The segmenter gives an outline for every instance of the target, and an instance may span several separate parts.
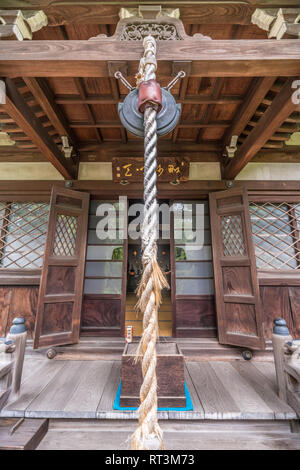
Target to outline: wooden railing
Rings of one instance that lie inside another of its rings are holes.
[[[24,319],[22,318],[14,318],[13,324],[7,337],[0,342],[0,410],[3,408],[9,397],[13,398],[19,396],[22,376],[27,334]]]
[[[285,401],[294,409],[297,414],[298,418],[300,418],[300,339],[293,339],[284,320],[280,318],[276,318],[274,321],[274,325],[272,338],[276,371],[278,394],[281,399]]]

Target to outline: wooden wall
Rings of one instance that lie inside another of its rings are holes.
[[[263,314],[265,340],[271,340],[273,321],[275,317],[283,317],[287,322],[292,336],[300,338],[300,286],[260,285],[260,290]],[[217,332],[214,296],[207,295],[205,296],[195,296],[188,298],[184,296],[178,296],[176,300],[176,333],[178,337],[217,337]],[[14,317],[19,316],[25,316],[29,339],[33,337],[35,317],[39,286],[0,286],[0,336],[4,337],[8,332]],[[107,296],[85,296],[83,301],[82,320],[82,326],[85,334],[107,336],[120,336],[120,299]]]
[[[34,328],[39,286],[0,286],[0,336],[3,337],[7,334],[14,318],[20,316],[25,317],[26,325],[29,339],[33,337]]]
[[[278,279],[278,285],[260,285],[260,291],[262,306],[264,326],[264,331],[265,339],[270,340],[272,335],[273,321],[277,316],[285,319],[289,328],[291,335],[296,338],[300,338],[300,286],[284,286],[280,285],[280,281]]]

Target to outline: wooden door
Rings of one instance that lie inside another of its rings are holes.
[[[34,348],[67,344],[78,342],[79,336],[82,299],[86,246],[89,200],[88,194],[62,188],[53,187],[51,198],[46,242],[37,309],[34,343]]]
[[[248,207],[248,199],[246,191],[242,189],[233,189],[210,194],[210,211],[213,257],[216,304],[218,324],[219,343],[235,345],[255,349],[264,349],[265,345],[263,337],[262,318],[254,249],[252,238],[251,224]]]

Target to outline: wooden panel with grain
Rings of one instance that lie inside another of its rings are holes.
[[[216,316],[214,300],[214,296],[200,296],[188,297],[180,296],[180,298],[176,298],[176,336],[201,337],[216,337]]]
[[[253,295],[253,291],[251,281],[250,282],[251,277],[250,268],[247,266],[224,266],[222,270],[223,275],[223,279],[224,295],[228,294],[230,295],[232,294]]]
[[[74,293],[75,277],[75,268],[72,266],[49,266],[47,276],[47,294],[54,294],[56,293],[61,294]]]
[[[289,293],[287,288],[283,286],[260,286],[260,291],[262,306],[263,317],[264,327],[264,334],[266,339],[271,340],[273,327],[273,322],[276,317],[280,317],[286,320],[288,326],[291,331],[292,325],[293,327],[292,321],[290,304],[289,297]]]
[[[227,320],[226,325],[227,330],[230,335],[230,333],[234,334],[239,333],[249,335],[249,346],[251,341],[251,336],[256,337],[257,335],[257,327],[255,315],[255,310],[253,305],[249,304],[227,303],[225,306],[225,312]]]
[[[290,302],[291,310],[292,322],[292,326],[291,333],[294,338],[300,338],[300,287],[289,287],[288,290]]]
[[[59,303],[49,303],[45,304],[44,308],[43,323],[42,321],[41,333],[43,336],[60,333],[67,332],[71,332],[72,328],[72,324],[73,302],[61,302]]]
[[[0,289],[0,336],[5,336],[8,332],[12,324],[13,319],[16,317],[24,317],[28,336],[28,338],[32,338],[34,329],[38,294],[38,286],[28,286],[24,287],[18,286],[2,286]]]
[[[103,328],[116,327],[120,328],[120,322],[121,298],[108,298],[105,295],[101,296],[96,296],[99,298],[94,298],[87,295],[84,296],[81,323],[81,329],[82,333],[89,331],[99,332]]]

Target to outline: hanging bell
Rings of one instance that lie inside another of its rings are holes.
[[[125,98],[123,102],[118,104],[118,110],[121,122],[125,128],[133,134],[139,137],[144,137],[144,114],[138,111],[139,98],[138,95],[138,89],[134,88]],[[161,109],[157,115],[157,135],[160,136],[167,134],[175,128],[179,120],[181,112],[181,104],[177,104],[172,94],[166,89],[162,87],[162,105]]]

